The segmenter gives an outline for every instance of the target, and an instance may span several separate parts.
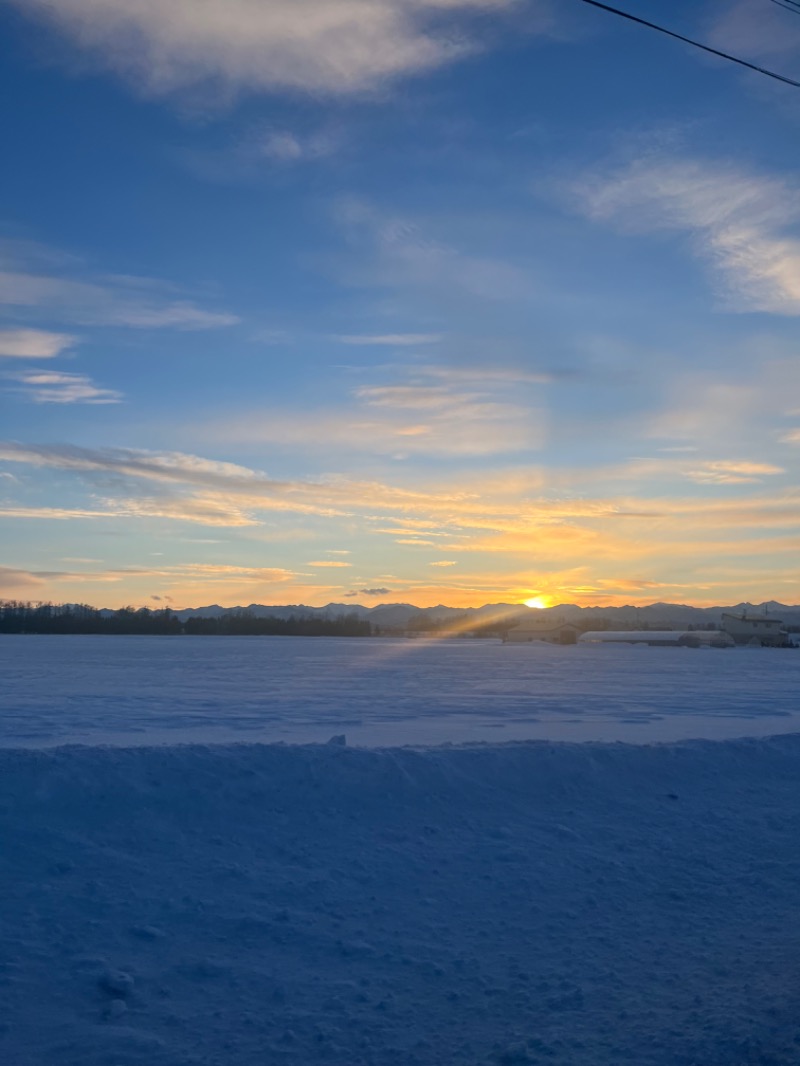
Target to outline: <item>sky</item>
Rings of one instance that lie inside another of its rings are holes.
[[[800,92],[575,0],[90,0],[0,0],[0,598],[140,607],[348,602],[467,606],[498,602],[605,604],[800,602],[800,361],[797,344],[800,307]],[[791,77],[800,78],[800,16],[770,0],[624,0],[626,10]]]

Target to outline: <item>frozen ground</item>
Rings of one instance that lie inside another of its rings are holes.
[[[524,646],[474,642],[1,637],[0,659],[0,1063],[16,1066],[702,1066],[799,1066],[800,1056],[800,817],[799,652]],[[342,732],[358,744],[185,744],[191,740],[321,741]],[[671,744],[602,744],[597,738],[649,740],[715,736]],[[484,743],[429,747],[433,741]]]
[[[0,752],[0,923],[0,1061],[9,1066],[425,1066],[795,1066],[800,1060],[800,736],[649,746],[527,743],[419,750],[357,750],[334,746],[239,745],[226,747],[72,748]]]
[[[760,649],[703,650],[617,646],[502,645],[498,642],[284,638],[218,638],[4,636],[0,638],[0,746],[43,746],[73,742],[120,744],[249,741],[321,742],[345,732],[350,744],[374,746],[530,739],[645,741],[766,735],[800,730],[800,651]]]

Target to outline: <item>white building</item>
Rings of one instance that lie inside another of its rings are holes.
[[[788,635],[782,620],[763,616],[736,615],[728,613],[722,613],[722,629],[731,636],[735,643],[740,645],[771,646],[785,646],[788,642]]]
[[[730,647],[734,645],[734,641],[728,633],[721,631],[697,630],[640,630],[638,631],[603,631],[587,632],[581,635],[579,643],[617,643],[640,644],[652,646],[693,647]]]

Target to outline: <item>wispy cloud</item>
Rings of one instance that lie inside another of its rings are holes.
[[[709,581],[709,558],[741,575],[760,559],[785,581],[785,560],[796,555],[800,515],[800,493],[792,487],[769,493],[752,493],[752,480],[776,475],[773,466],[754,460],[664,459],[643,465],[638,474],[651,496],[645,503],[634,495],[590,498],[526,493],[519,472],[493,472],[459,487],[431,484],[422,488],[334,477],[310,481],[281,481],[243,466],[179,453],[167,454],[11,443],[0,446],[0,459],[62,472],[61,486],[73,495],[83,486],[89,497],[78,505],[36,508],[29,503],[35,485],[33,475],[26,477],[26,501],[5,500],[0,509],[2,517],[54,520],[166,519],[234,529],[261,525],[281,512],[309,514],[326,520],[329,537],[398,536],[413,543],[398,561],[441,577],[436,586],[399,574],[390,583],[440,602],[445,593],[460,602],[515,596],[515,569],[519,569],[519,588],[571,590],[594,587],[597,595],[613,595],[603,583],[634,574],[638,583],[691,584],[697,559],[705,560],[702,581]],[[194,595],[206,578],[250,585],[264,568],[190,564],[179,576],[164,566],[162,578]],[[664,489],[687,471],[699,471],[721,482],[719,494],[674,495]],[[327,558],[314,556],[305,570],[339,576],[351,568],[326,552]],[[286,595],[306,595],[301,586],[286,582]],[[314,595],[323,596],[337,585],[315,586]],[[119,492],[115,499],[103,495],[110,484]],[[536,573],[523,570],[535,558]],[[464,573],[468,559],[476,573]],[[75,475],[71,489],[66,475]]]
[[[545,384],[553,382],[556,378],[553,373],[542,371],[533,371],[517,367],[500,365],[486,366],[475,366],[421,365],[416,368],[417,375],[445,381],[450,385],[459,384],[496,388],[508,386]]]
[[[0,593],[15,593],[27,594],[55,582],[61,585],[114,585],[135,579],[160,580],[168,589],[180,584],[187,585],[197,584],[205,587],[217,584],[228,586],[254,583],[284,585],[308,575],[287,568],[206,564],[180,564],[161,567],[141,567],[133,566],[114,568],[53,571],[18,569],[0,566]],[[150,595],[150,599],[172,601],[172,596]],[[91,564],[98,561],[90,559],[76,559],[71,562]]]
[[[280,504],[270,507],[265,499],[259,508],[250,507],[247,502],[237,499],[235,492],[228,494],[208,492],[193,492],[182,489],[173,494],[165,493],[149,496],[130,496],[121,499],[101,497],[100,501],[107,509],[107,516],[112,517],[140,519],[164,519],[182,522],[188,522],[210,527],[237,528],[257,526],[259,522],[254,515],[254,510],[283,510]],[[294,510],[303,510],[300,505]],[[136,486],[131,486],[131,490],[135,491]]]
[[[695,253],[712,266],[726,310],[767,312],[800,316],[800,239],[794,234],[800,218],[800,186],[794,181],[749,171],[738,165],[713,160],[648,157],[618,169],[584,178],[572,188],[585,213],[597,221],[609,221],[634,232],[673,231],[689,235]]]
[[[277,582],[288,581],[303,575],[298,571],[277,567],[257,567],[222,564],[182,564],[180,565],[149,569],[144,572],[151,576],[182,577],[197,577],[205,579],[226,581],[235,578],[244,578]],[[129,572],[120,569],[119,573]]]
[[[388,383],[358,385],[335,407],[313,411],[257,411],[208,427],[208,434],[220,440],[247,440],[306,450],[350,450],[402,459],[418,456],[477,456],[536,450],[543,445],[547,425],[538,394],[522,395],[526,386],[543,384],[542,376],[499,370],[460,370],[429,366],[413,367],[383,368],[384,375],[395,379]]]
[[[713,483],[718,484],[737,484],[756,483],[762,481],[765,476],[772,476],[785,473],[783,468],[768,463],[748,461],[734,461],[718,460],[709,461],[686,471],[685,476],[690,479],[701,484]]]
[[[347,514],[346,509],[357,499],[377,501],[388,493],[386,487],[334,479],[316,481],[278,480],[245,467],[182,453],[158,453],[120,449],[87,449],[69,445],[32,445],[7,442],[0,444],[0,459],[26,464],[32,467],[71,471],[90,481],[95,480],[99,488],[107,486],[110,477],[128,489],[130,495],[123,499],[102,499],[105,510],[98,506],[78,510],[8,506],[1,512],[7,516],[34,517],[34,510],[42,517],[161,517],[221,526],[257,525],[253,513],[269,511],[333,516]],[[389,490],[403,507],[419,496],[411,491]]]
[[[243,150],[244,154],[254,159],[262,159],[285,164],[322,159],[334,153],[339,145],[339,138],[329,131],[323,131],[307,134],[272,128],[266,130],[249,140]]]
[[[121,580],[120,575],[107,571],[88,572],[82,571],[54,571],[18,569],[0,566],[0,593],[19,592],[29,595],[31,590],[43,588],[53,582],[72,582],[78,585],[85,582],[96,583],[114,583]]]
[[[0,329],[0,357],[35,359],[53,358],[75,345],[77,338],[70,335],[29,328]]]
[[[454,292],[474,300],[506,303],[528,298],[536,293],[536,285],[527,272],[515,264],[491,255],[478,254],[454,246],[430,231],[430,224],[425,225],[412,219],[384,214],[370,203],[356,199],[346,199],[336,205],[334,215],[350,244],[358,253],[358,260],[343,275],[341,263],[336,267],[340,277],[360,286],[403,286],[427,292]]]
[[[312,126],[300,123],[295,129],[284,126],[251,124],[223,145],[194,144],[175,148],[172,153],[175,159],[197,177],[216,184],[235,185],[262,180],[267,173],[275,177],[285,176],[299,166],[322,162],[341,153],[349,145],[345,129],[339,124],[330,122],[322,125]]]
[[[674,368],[661,387],[661,410],[644,412],[635,419],[635,431],[641,438],[660,441],[659,452],[679,455],[681,451],[700,450],[701,454],[738,458],[746,447],[748,459],[781,461],[768,442],[777,438],[785,444],[775,426],[794,418],[791,407],[800,387],[800,367],[791,344],[774,354],[770,350],[769,337],[759,336],[742,345],[733,341],[725,347],[725,368],[688,365],[676,360]]]
[[[92,519],[136,519],[161,518],[184,522],[195,522],[204,526],[232,528],[258,525],[257,521],[228,501],[198,497],[186,497],[171,499],[163,497],[153,498],[141,497],[122,500],[97,498],[95,507],[68,507],[28,506],[11,503],[0,505],[0,516],[8,518],[62,521]]]
[[[513,0],[339,0],[270,0],[266,3],[249,0],[171,0],[167,6],[156,0],[46,0],[8,0],[30,16],[37,16],[59,28],[84,49],[92,50],[102,64],[115,70],[152,93],[163,94],[211,82],[230,92],[287,89],[350,93],[371,89],[392,78],[438,67],[472,52],[481,45],[453,16],[471,11],[502,10]]]
[[[149,278],[96,274],[77,258],[61,254],[33,242],[3,241],[0,245],[0,304],[17,310],[32,309],[81,325],[118,326],[146,329],[169,328],[192,331],[231,326],[239,321],[235,314],[202,308],[168,283]],[[47,349],[46,333],[30,330],[22,333],[40,334],[38,345]],[[29,335],[27,343],[31,346],[37,343],[35,337]],[[69,338],[52,333],[66,342]],[[17,344],[25,345],[24,336]]]
[[[344,344],[358,346],[387,346],[394,347],[417,346],[425,346],[439,343],[443,338],[443,334],[433,333],[388,333],[390,334],[356,335],[339,335],[334,338]]]
[[[447,537],[452,538],[458,535],[454,530],[444,531],[424,528],[429,522],[411,519],[396,518],[397,527],[383,527],[375,529],[374,532],[384,534],[406,536],[412,535],[423,538],[438,537]]]
[[[39,468],[69,471],[102,492],[111,483],[128,491],[126,497],[110,499],[96,491],[91,505],[76,509],[41,508],[36,511],[41,517],[164,517],[213,525],[256,525],[255,515],[266,512],[290,512],[330,517],[377,516],[381,526],[393,515],[402,528],[430,530],[442,525],[456,536],[460,527],[530,529],[530,523],[554,522],[566,515],[613,514],[613,510],[585,502],[521,509],[516,493],[505,499],[478,491],[434,485],[423,489],[334,476],[312,480],[279,480],[240,465],[179,453],[158,453],[120,449],[89,449],[68,445],[36,445],[8,442],[0,444],[0,459]],[[36,516],[30,505],[8,504],[2,512],[7,515]]]
[[[0,592],[5,593],[21,590],[28,590],[43,586],[52,575],[42,575],[30,571],[0,566]]]
[[[16,389],[32,402],[39,404],[86,404],[103,405],[120,403],[122,399],[121,392],[96,386],[88,376],[71,373],[43,371],[35,371],[12,376],[12,380],[18,382]]]
[[[387,385],[385,386],[364,386],[357,389],[355,395],[367,404],[372,406],[423,411],[439,411],[449,409],[455,405],[460,407],[474,398],[470,396],[454,394],[451,390],[441,386],[421,385]]]
[[[792,17],[794,13],[773,4],[754,4],[749,0],[734,0],[720,8],[717,17],[711,26],[710,43],[718,48],[752,58],[794,60],[793,68],[784,69],[785,74],[798,69],[797,58],[800,48],[800,19]]]
[[[114,517],[131,517],[130,513],[126,511],[114,511],[106,508],[100,509],[67,507],[27,506],[10,503],[0,505],[0,514],[4,518],[33,519],[64,521],[78,519],[90,519]]]

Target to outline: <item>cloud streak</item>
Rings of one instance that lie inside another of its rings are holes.
[[[701,484],[711,483],[718,484],[737,484],[756,483],[762,481],[765,476],[772,476],[785,473],[784,469],[773,464],[749,461],[731,461],[719,460],[707,462],[698,467],[686,471],[686,477]]]
[[[88,376],[73,373],[42,371],[14,375],[12,379],[18,382],[17,390],[32,402],[39,404],[80,404],[103,405],[120,403],[122,399],[121,392],[96,386]]]
[[[267,443],[306,451],[341,449],[402,459],[433,456],[462,457],[533,451],[542,447],[546,433],[546,422],[538,394],[523,396],[523,388],[544,383],[543,377],[522,372],[457,369],[431,366],[388,368],[389,374],[400,381],[356,386],[339,407],[308,412],[260,411],[237,415],[236,419],[208,427],[209,434],[219,440]]]
[[[321,132],[309,135],[300,135],[289,130],[269,129],[243,147],[243,155],[256,159],[260,159],[282,164],[288,164],[324,158],[334,153],[338,146],[338,139],[330,133]]]
[[[70,335],[29,328],[0,329],[0,358],[47,359],[55,357],[75,345],[77,338]]]
[[[54,26],[109,67],[152,94],[162,95],[209,83],[229,93],[282,89],[346,94],[373,90],[389,79],[434,69],[476,51],[480,44],[455,16],[482,11],[499,11],[512,5],[512,0],[254,0],[170,0],[169,5],[156,0],[30,0],[8,0],[30,17],[36,17]]]
[[[120,275],[99,275],[91,272],[79,259],[61,254],[31,242],[0,241],[0,305],[22,311],[46,312],[67,322],[91,326],[118,326],[139,329],[171,329],[190,331],[221,328],[237,324],[238,317],[229,313],[202,308],[167,283],[149,278]],[[22,330],[8,342],[23,350],[37,348],[46,352],[55,344],[62,343],[56,354],[73,341],[64,335],[35,330]]]
[[[443,338],[443,334],[431,333],[391,333],[389,334],[357,335],[339,335],[334,338],[342,344],[357,346],[388,346],[392,347],[425,346],[439,343]]]
[[[672,231],[689,235],[695,253],[712,268],[726,310],[767,312],[786,315],[800,315],[800,239],[794,234],[800,218],[800,191],[795,182],[752,172],[734,164],[710,160],[648,157],[619,169],[585,178],[573,186],[573,192],[586,215],[597,221],[612,222],[631,232]]]
[[[800,20],[787,16],[787,12],[776,5],[763,4],[755,5],[748,0],[736,0],[721,12],[712,27],[710,43],[720,49],[756,58],[794,60],[793,70],[797,70],[797,58],[800,47]]]
[[[453,246],[429,233],[427,228],[412,219],[384,214],[370,203],[356,199],[344,199],[336,205],[334,216],[350,245],[360,253],[356,265],[351,266],[350,282],[358,286],[405,287],[429,293],[454,293],[467,298],[501,305],[531,298],[538,291],[533,279],[524,269],[497,257],[472,253]]]
[[[336,477],[307,481],[278,480],[244,466],[180,453],[155,453],[10,443],[0,446],[0,460],[58,472],[64,492],[88,485],[90,497],[70,506],[40,508],[8,499],[0,502],[0,514],[4,519],[107,521],[156,520],[194,523],[237,530],[272,524],[281,512],[313,515],[315,536],[363,538],[370,558],[380,547],[379,537],[409,541],[394,561],[399,574],[374,576],[422,600],[474,603],[476,598],[516,600],[535,594],[607,599],[654,587],[695,588],[719,580],[744,589],[756,569],[772,574],[776,592],[786,586],[786,562],[796,556],[800,526],[800,494],[793,486],[769,493],[749,491],[754,480],[777,475],[777,467],[753,460],[640,460],[638,470],[618,470],[617,479],[639,478],[652,496],[645,504],[634,495],[590,498],[531,491],[537,482],[497,470],[457,488],[428,485],[425,489]],[[286,596],[311,594],[312,584],[292,584],[290,579],[308,578],[300,569],[337,579],[351,571],[328,550],[305,563],[268,567],[207,563],[103,571],[96,579],[117,582],[115,589],[133,588],[134,579],[156,577],[195,602],[209,602],[211,583],[242,591],[261,581],[281,581]],[[673,495],[664,488],[688,472],[699,470],[719,494]],[[313,585],[313,596],[343,595],[340,584]],[[31,500],[36,480],[27,473],[25,500]],[[419,572],[437,575],[438,584],[419,580]],[[120,492],[114,498],[101,494],[110,483]],[[14,576],[24,594],[27,578]],[[74,580],[88,583],[92,577],[84,573]],[[149,585],[146,594],[165,591]]]
[[[643,580],[675,580],[665,571],[692,558],[753,558],[763,552],[770,560],[796,552],[800,518],[800,494],[791,488],[768,495],[740,495],[753,480],[778,473],[771,465],[748,460],[695,462],[692,467],[725,489],[725,498],[662,496],[643,506],[641,500],[613,496],[606,499],[522,497],[516,480],[493,476],[458,491],[431,486],[424,490],[334,477],[312,481],[280,481],[248,468],[179,453],[162,454],[13,443],[0,446],[0,459],[73,474],[102,488],[110,482],[128,488],[126,497],[109,499],[95,492],[90,503],[76,507],[42,508],[6,501],[0,508],[2,517],[37,519],[163,519],[232,528],[262,525],[264,514],[301,513],[327,519],[335,535],[391,536],[408,529],[408,565],[454,564],[461,558],[535,562],[539,575],[556,572],[576,559],[590,560],[595,583],[613,568],[636,563]],[[671,476],[682,469],[682,460],[644,466],[638,474],[653,489],[663,468]],[[315,558],[306,566],[336,571],[350,568],[337,560]]]

